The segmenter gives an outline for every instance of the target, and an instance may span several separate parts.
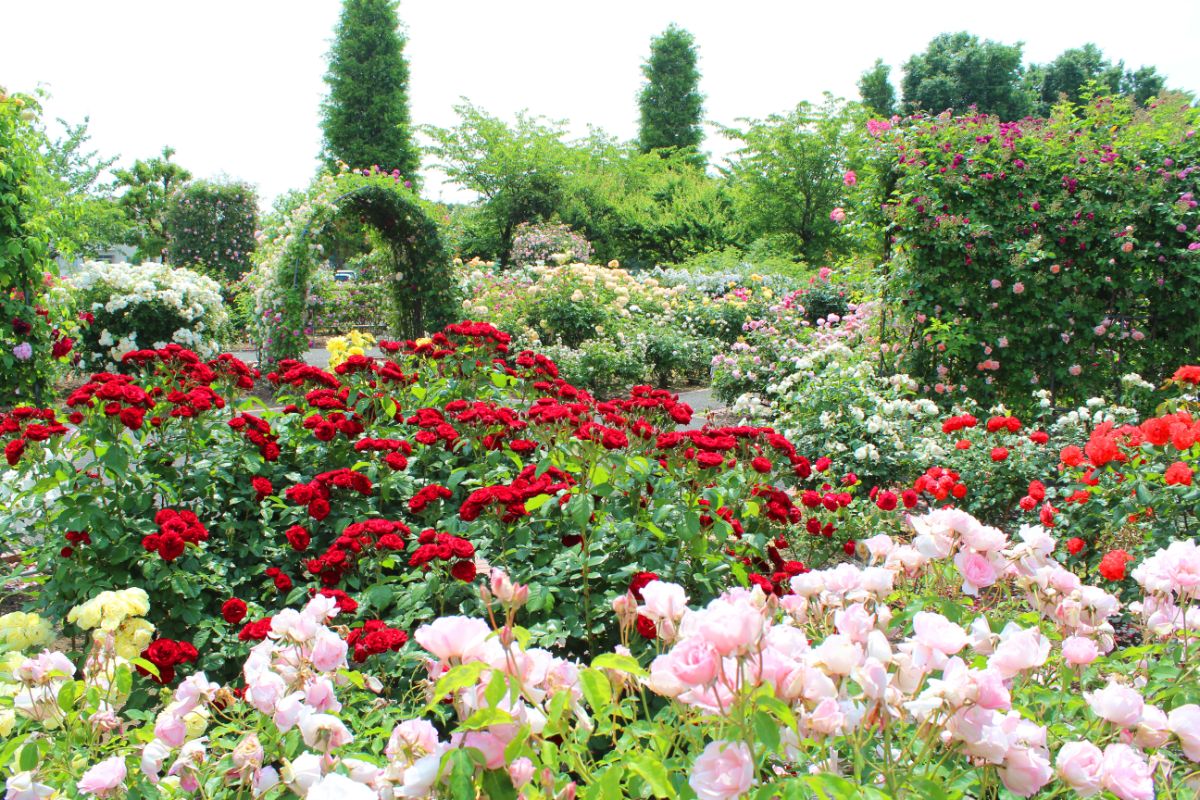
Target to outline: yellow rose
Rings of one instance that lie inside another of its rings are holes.
[[[24,650],[49,643],[53,638],[53,631],[49,623],[35,614],[19,612],[13,612],[0,617],[0,651],[9,650]]]
[[[15,713],[13,710],[0,708],[0,739],[6,739],[11,735],[15,722]]]
[[[184,716],[183,720],[186,726],[188,740],[200,737],[206,731],[209,720],[209,712],[203,708],[198,708]]]

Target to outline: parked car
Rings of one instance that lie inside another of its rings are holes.
[[[334,280],[340,282],[345,282],[357,280],[357,273],[353,270],[339,270],[334,273]]]

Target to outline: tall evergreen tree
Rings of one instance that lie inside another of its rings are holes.
[[[896,97],[895,90],[889,79],[891,68],[878,57],[873,67],[862,74],[858,83],[858,88],[863,105],[873,113],[882,117],[890,117],[895,113]]]
[[[323,159],[331,169],[339,160],[359,170],[375,165],[386,171],[398,170],[406,179],[415,180],[420,163],[419,153],[412,138],[408,105],[408,65],[403,54],[405,39],[399,29],[396,0],[345,0],[336,32],[325,79],[330,92],[322,106],[324,142]]]
[[[694,151],[697,162],[703,160],[699,147],[703,139],[701,120],[704,99],[698,90],[700,73],[697,68],[697,55],[693,35],[673,24],[652,40],[650,57],[641,67],[646,80],[639,97],[640,117],[639,146],[643,153],[666,147]]]

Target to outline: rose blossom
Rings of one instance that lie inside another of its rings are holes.
[[[1065,662],[1073,666],[1082,666],[1092,663],[1099,655],[1099,648],[1093,640],[1082,636],[1070,636],[1062,642],[1062,651]]]
[[[120,786],[126,777],[127,771],[124,758],[120,756],[114,756],[95,765],[86,771],[77,783],[78,790],[83,793],[96,795],[98,797],[106,797]]]
[[[1098,716],[1118,726],[1125,727],[1136,725],[1140,719],[1143,711],[1144,701],[1140,693],[1129,687],[1110,681],[1104,688],[1095,692],[1084,692],[1084,696],[1093,712]]]
[[[745,743],[716,741],[709,744],[695,761],[688,783],[700,800],[732,800],[748,792],[754,780],[755,768],[751,752]]]
[[[1087,741],[1066,742],[1060,749],[1055,762],[1057,775],[1083,798],[1097,794],[1101,789],[1103,755],[1099,748]]]
[[[1155,795],[1153,781],[1153,770],[1139,753],[1127,744],[1113,743],[1105,747],[1102,768],[1102,786],[1122,800],[1153,800]]]

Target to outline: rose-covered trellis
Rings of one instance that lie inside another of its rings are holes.
[[[306,314],[308,309],[310,276],[326,256],[320,235],[338,222],[355,221],[377,232],[394,266],[392,290],[394,294],[393,317],[387,321],[393,335],[403,338],[419,336],[448,322],[455,310],[453,284],[449,270],[449,256],[435,223],[424,209],[418,196],[389,173],[344,173],[319,177],[307,198],[292,210],[281,223],[266,229],[258,252],[256,312],[261,364],[277,363],[281,359],[298,357],[307,349]]]

